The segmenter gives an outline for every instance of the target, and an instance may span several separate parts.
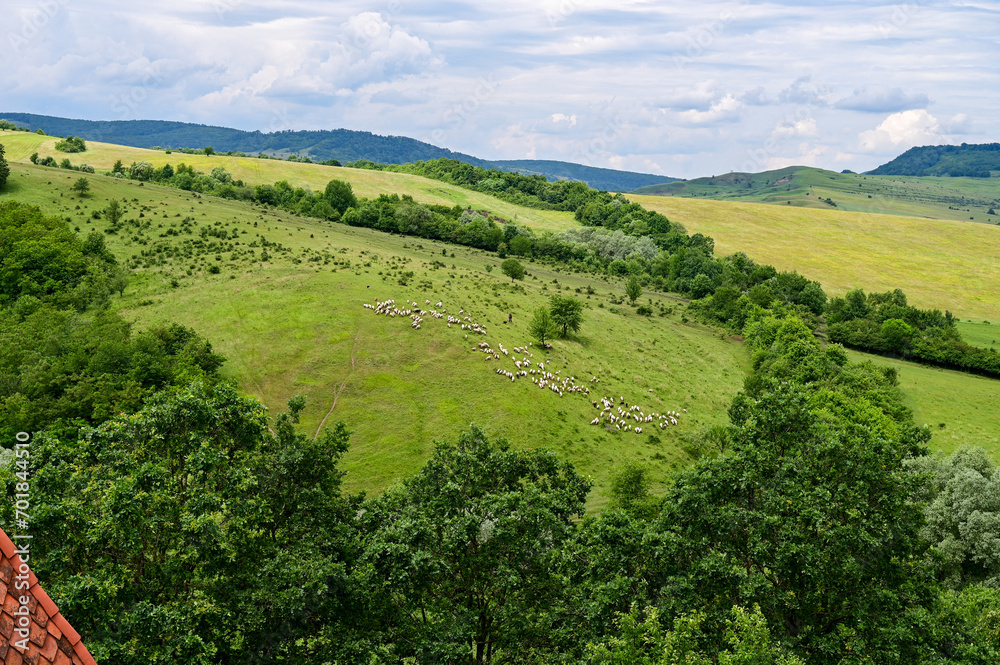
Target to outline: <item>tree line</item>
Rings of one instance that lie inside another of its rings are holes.
[[[829,338],[846,346],[876,353],[895,356],[957,370],[1000,377],[1000,354],[992,349],[973,346],[963,341],[950,312],[942,313],[938,310],[921,310],[907,304],[906,295],[899,289],[890,292],[865,294],[862,289],[854,289],[841,298],[835,298],[830,301],[826,314]]]

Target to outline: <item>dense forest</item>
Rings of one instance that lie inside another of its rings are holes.
[[[541,235],[484,211],[423,205],[395,194],[359,200],[348,183],[334,180],[318,193],[283,184],[248,186],[218,168],[208,175],[181,166],[118,165],[112,174],[285,209],[336,223],[453,242],[551,263],[693,298],[695,314],[741,335],[751,353],[752,368],[728,409],[728,424],[703,432],[693,446],[695,464],[677,474],[665,495],[653,496],[642,467],[625,467],[613,481],[612,504],[598,515],[583,512],[591,482],[551,452],[488,437],[479,427],[439,433],[433,454],[419,473],[377,497],[344,494],[339,462],[351,443],[350,423],[337,423],[312,440],[295,428],[305,400],[296,395],[276,417],[219,377],[225,362],[196,331],[172,323],[134,332],[114,311],[114,296],[128,286],[129,270],[155,265],[166,248],[153,243],[133,261],[118,261],[98,232],[79,237],[65,220],[15,202],[0,204],[0,384],[5,432],[33,429],[34,546],[48,555],[33,565],[100,663],[569,663],[812,664],[995,663],[1000,652],[1000,559],[995,540],[1000,519],[1000,474],[983,451],[965,450],[947,458],[928,455],[929,429],[916,427],[891,370],[849,361],[842,345],[820,341],[822,327],[873,325],[884,344],[948,335],[950,315],[909,308],[901,292],[829,298],[814,280],[757,263],[742,253],[716,258],[714,242],[616,194],[445,162],[412,166],[537,205],[573,211],[582,228]],[[149,221],[126,218],[115,200],[99,213],[113,234]],[[225,240],[206,224],[175,251],[202,251]],[[18,480],[10,468],[0,471],[10,498]],[[15,502],[8,500],[0,513],[9,524]],[[283,252],[282,246],[257,246],[252,251]]]
[[[989,178],[992,172],[1000,171],[1000,143],[982,144],[962,144],[958,146],[949,145],[913,147],[891,161],[869,172],[873,175],[940,176]]]

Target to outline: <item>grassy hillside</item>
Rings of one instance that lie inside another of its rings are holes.
[[[668,197],[629,195],[630,199],[659,212],[684,225],[691,232],[699,232],[715,237],[717,254],[745,251],[750,257],[783,270],[795,270],[819,281],[830,294],[842,294],[855,287],[878,291],[902,288],[915,306],[948,310],[965,319],[1000,321],[1000,258],[995,249],[1000,243],[1000,227],[951,221],[825,210],[813,210],[737,202],[726,202]]]
[[[419,202],[452,206],[461,205],[479,209],[490,209],[494,214],[538,230],[558,231],[577,226],[571,213],[530,209],[500,201],[481,193],[412,175],[247,157],[212,156],[164,152],[89,141],[87,152],[67,155],[54,149],[57,138],[27,133],[0,131],[0,142],[6,146],[8,161],[27,163],[31,154],[37,151],[41,157],[52,155],[59,161],[68,157],[74,165],[86,163],[100,170],[110,170],[118,158],[126,165],[133,162],[146,161],[159,168],[166,164],[184,163],[205,172],[221,166],[238,179],[251,184],[270,184],[284,179],[293,186],[322,191],[331,179],[350,181],[357,196],[375,197],[382,193],[409,194]]]
[[[957,220],[1000,225],[1000,215],[990,215],[989,210],[1000,211],[1000,179],[921,177],[839,173],[806,167],[788,167],[783,169],[754,174],[736,173],[639,188],[635,194],[767,203],[784,206]]]
[[[988,449],[995,459],[1000,455],[1000,413],[995,406],[1000,395],[1000,381],[992,379],[849,350],[849,357],[854,361],[869,360],[880,366],[892,367],[897,370],[906,405],[913,410],[917,425],[928,425],[932,431],[931,449],[949,453],[963,446],[978,445]]]
[[[312,434],[325,417],[345,420],[355,432],[345,464],[347,489],[377,491],[415,472],[431,452],[433,439],[450,437],[473,421],[509,438],[516,447],[551,447],[596,479],[595,506],[606,500],[608,477],[621,462],[637,459],[650,466],[661,488],[672,470],[691,462],[681,447],[682,437],[726,420],[726,409],[748,369],[744,347],[715,329],[682,320],[684,304],[670,296],[649,293],[642,298],[667,305],[669,316],[644,318],[610,300],[623,291],[621,285],[526,264],[530,277],[515,286],[499,272],[499,260],[480,251],[331,224],[183,191],[91,175],[92,195],[81,199],[68,189],[81,174],[20,163],[12,165],[11,186],[0,196],[37,204],[50,214],[64,216],[84,234],[107,225],[90,214],[113,198],[127,200],[129,223],[120,234],[107,236],[111,249],[124,260],[149,252],[153,266],[141,267],[118,307],[140,326],[171,320],[193,327],[227,357],[226,374],[277,411],[295,393],[309,396],[301,427]],[[481,340],[510,349],[529,343],[526,328],[531,311],[557,291],[577,293],[589,306],[580,336],[557,342],[549,353],[534,348],[532,362],[546,360],[546,369],[596,387],[590,397],[541,390],[524,378],[514,382],[495,373],[497,365],[514,372],[513,360],[487,361],[474,348]],[[588,425],[596,413],[590,401],[604,395],[624,398],[648,411],[687,410],[677,427],[627,434]],[[427,315],[420,330],[411,329],[409,319],[378,317],[362,305],[389,298],[420,303],[441,301],[450,316],[470,315],[489,330],[486,336],[471,334]],[[283,245],[288,251],[269,248],[270,260],[261,262],[260,238]],[[206,227],[228,239],[199,235]],[[413,271],[406,287],[400,284],[400,275]],[[513,312],[513,326],[501,323]]]

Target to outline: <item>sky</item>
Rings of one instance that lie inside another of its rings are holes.
[[[1000,0],[917,0],[892,3],[875,0],[770,1],[516,0],[485,2],[402,0],[173,0],[167,3],[112,0],[6,0],[0,47],[0,110],[96,120],[174,120],[265,131],[344,128],[410,137],[486,159],[551,159],[686,178],[805,164],[833,170],[869,171],[915,145],[1000,142]]]

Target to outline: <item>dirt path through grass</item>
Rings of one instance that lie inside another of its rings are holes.
[[[347,375],[338,387],[330,408],[323,418],[320,422],[314,435],[314,440],[317,440],[320,433],[324,427],[325,423],[336,407],[338,400],[348,381],[353,374],[356,366],[355,359],[355,353],[360,333],[359,332],[355,335],[350,358],[351,364],[351,368]]]

